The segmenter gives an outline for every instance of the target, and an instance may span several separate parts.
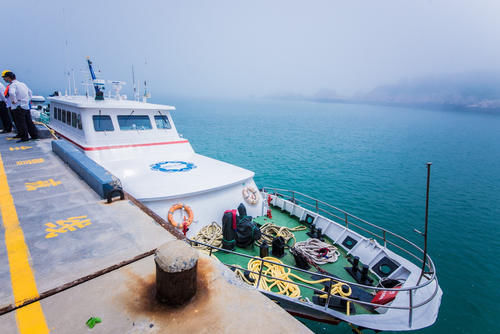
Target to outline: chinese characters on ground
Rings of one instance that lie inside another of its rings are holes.
[[[45,162],[43,158],[39,158],[37,159],[25,160],[21,161],[17,161],[16,164],[19,165],[37,164]]]
[[[70,217],[66,219],[61,220],[57,220],[56,223],[49,222],[44,225],[48,227],[44,230],[47,232],[45,238],[53,238],[58,236],[61,234],[71,231],[76,231],[77,229],[81,229],[92,224],[90,220],[85,216],[80,216],[76,217]]]
[[[62,183],[60,182],[62,181],[54,181],[52,178],[47,180],[42,180],[33,182],[29,182],[25,183],[26,190],[29,191],[33,191],[38,189],[41,188],[54,186],[54,187]]]

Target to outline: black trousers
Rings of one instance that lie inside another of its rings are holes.
[[[18,107],[12,111],[18,131],[18,135],[21,139],[25,140],[29,140],[28,132],[32,139],[38,139],[38,133],[37,129],[32,120],[31,114],[30,110],[26,110],[20,107]]]
[[[12,131],[12,121],[9,115],[9,111],[7,107],[6,108],[6,104],[4,101],[0,101],[0,118],[2,122],[4,132],[8,132]]]

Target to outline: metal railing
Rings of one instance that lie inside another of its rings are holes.
[[[408,310],[409,314],[409,326],[411,329],[412,316],[413,310],[422,306],[430,302],[436,295],[438,291],[438,283],[435,276],[436,287],[431,295],[425,300],[415,305],[412,304],[412,296],[414,291],[428,284],[430,281],[418,286],[395,288],[388,288],[365,285],[345,280],[327,275],[320,272],[313,272],[262,258],[241,253],[213,246],[209,244],[187,238],[187,241],[191,244],[202,245],[209,248],[209,256],[212,256],[214,251],[218,251],[242,257],[262,262],[259,272],[246,269],[236,265],[224,263],[227,266],[234,269],[239,269],[257,275],[256,283],[253,286],[258,290],[262,292],[278,295],[276,292],[264,290],[260,288],[260,282],[263,277],[276,280],[294,285],[311,290],[320,294],[328,294],[325,302],[324,311],[328,310],[331,298],[334,297],[346,301],[346,313],[349,306],[348,302],[377,308]],[[330,294],[331,288],[335,283],[343,283],[352,286],[356,286],[360,288],[378,291],[395,291],[399,293],[408,292],[410,302],[408,306],[403,306],[383,305]],[[263,273],[264,263],[268,263],[309,275],[320,277],[320,279],[329,279],[328,291],[321,290],[309,285],[302,283],[271,276]]]
[[[430,256],[426,254],[426,274],[431,274],[430,278],[426,276],[427,280],[416,285],[397,288],[374,287],[340,279],[317,272],[313,272],[252,256],[212,246],[201,242],[188,239],[191,244],[196,243],[210,248],[209,255],[215,250],[261,261],[261,267],[259,272],[243,269],[247,272],[257,275],[257,283],[253,285],[260,291],[268,293],[260,288],[260,282],[263,277],[269,278],[296,285],[323,294],[327,292],[305,284],[266,275],[261,272],[265,262],[293,270],[329,279],[330,283],[324,309],[328,310],[330,300],[332,296],[329,292],[334,282],[346,284],[364,289],[379,291],[395,291],[399,293],[408,292],[408,306],[382,305],[340,296],[334,297],[348,302],[378,308],[408,310],[408,327],[411,328],[414,310],[432,301],[439,291],[439,286],[434,264]],[[273,195],[297,205],[306,210],[313,211],[327,219],[330,224],[336,224],[340,226],[339,221],[343,223],[348,230],[354,227],[358,230],[368,234],[371,239],[375,238],[383,242],[383,246],[387,249],[389,245],[408,255],[413,259],[423,264],[424,251],[413,242],[399,235],[349,213],[332,205],[297,191],[269,187],[265,187],[260,190],[266,195]],[[431,295],[423,301],[414,305],[413,296],[415,291],[423,288],[435,281],[435,287]],[[228,267],[241,269],[240,267],[226,263]]]
[[[399,235],[338,208],[330,204],[297,191],[269,187],[265,187],[260,190],[265,194],[273,195],[289,201],[304,208],[325,216],[325,218],[334,218],[329,222],[339,224],[335,219],[344,222],[346,229],[356,228],[383,242],[384,248],[388,248],[389,245],[410,256],[413,260],[417,260],[421,265],[424,263],[423,258],[425,255],[425,265],[422,269],[422,275],[430,273],[430,277],[425,276],[428,280],[414,286],[397,289],[399,291],[408,291],[409,297],[409,306],[402,308],[408,310],[409,322],[409,327],[411,328],[413,316],[413,310],[430,302],[436,295],[439,289],[435,266],[429,255],[424,253],[424,250],[409,240]],[[435,288],[431,296],[424,301],[416,305],[413,305],[413,293],[417,290],[422,288],[432,283],[436,283]],[[350,282],[348,283],[364,288],[377,290],[394,291],[395,289],[376,288]],[[350,300],[353,302],[373,306],[374,304],[358,301]],[[380,306],[376,303],[376,307],[395,308],[401,308],[397,307]]]
[[[325,202],[296,191],[276,188],[265,187],[261,190],[267,194],[278,196],[284,200],[288,200],[306,209],[311,210],[328,218],[330,217],[334,219],[334,223],[342,222],[346,228],[351,229],[354,227],[363,232],[369,234],[371,238],[375,238],[381,241],[386,249],[390,245],[410,256],[421,265],[423,261],[424,250],[411,241],[399,235],[356,216]],[[427,254],[427,258],[426,268],[428,269],[427,273],[435,276],[435,266],[431,259]],[[402,242],[403,246],[396,242]],[[406,248],[410,248],[414,251],[409,250]],[[394,240],[389,239],[394,238]]]

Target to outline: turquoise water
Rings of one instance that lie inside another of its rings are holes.
[[[180,133],[191,142],[197,152],[253,170],[256,174],[255,180],[259,186],[272,186],[298,190],[345,209],[356,215],[401,234],[422,245],[422,239],[413,232],[414,228],[423,229],[425,212],[426,162],[433,162],[431,174],[429,252],[437,267],[438,278],[444,293],[439,317],[436,325],[418,332],[425,333],[499,333],[500,327],[494,317],[499,315],[500,251],[500,114],[475,113],[359,105],[327,104],[306,102],[185,100],[179,99],[168,99],[162,102],[176,105],[178,110],[173,113],[175,123]],[[316,332],[352,333],[347,325],[331,326],[307,322],[308,326]]]

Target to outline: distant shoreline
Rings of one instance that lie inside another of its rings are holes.
[[[473,106],[457,104],[435,103],[405,103],[382,101],[376,101],[342,98],[324,98],[302,97],[281,97],[267,97],[270,99],[288,101],[304,101],[320,103],[358,104],[363,105],[381,106],[394,107],[417,108],[431,110],[449,110],[470,112],[500,113],[500,106],[488,107]]]

